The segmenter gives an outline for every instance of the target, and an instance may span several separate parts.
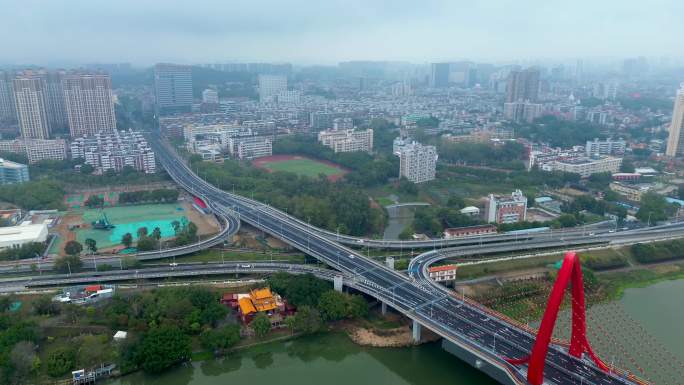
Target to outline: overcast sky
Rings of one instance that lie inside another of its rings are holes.
[[[172,0],[2,0],[0,28],[0,64],[30,64],[110,62],[130,62],[134,64],[149,64],[162,61],[188,63],[239,61],[286,61],[302,64],[331,64],[347,60],[404,60],[419,62],[468,58],[476,60],[498,60],[647,56],[682,56],[684,49],[684,0],[441,0],[269,0],[265,1],[209,0],[176,1]]]

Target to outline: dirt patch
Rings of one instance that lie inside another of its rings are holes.
[[[408,325],[393,329],[381,330],[383,331],[370,329],[358,326],[349,325],[345,329],[350,338],[358,345],[378,347],[404,347],[414,345],[412,338],[412,332]]]

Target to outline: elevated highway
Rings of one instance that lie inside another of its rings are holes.
[[[529,354],[536,337],[530,332],[494,315],[486,309],[464,298],[460,298],[396,272],[331,239],[330,235],[323,235],[321,231],[259,202],[220,190],[198,177],[167,147],[156,136],[149,140],[160,159],[160,163],[179,185],[213,205],[222,206],[237,213],[241,220],[278,238],[298,249],[324,262],[339,272],[345,284],[382,301],[414,320],[414,330],[419,330],[422,325],[434,331],[452,344],[460,357],[504,384],[526,384],[527,365],[513,365],[507,361],[506,357],[523,357]],[[570,356],[564,346],[552,345],[546,359],[545,384],[637,384],[639,380],[621,373],[607,372],[598,367],[591,361]]]

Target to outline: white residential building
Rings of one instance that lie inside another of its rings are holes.
[[[613,140],[610,138],[602,141],[595,139],[592,141],[587,141],[585,148],[587,156],[604,155],[624,155],[626,147],[626,142],[622,139],[617,140]]]
[[[63,139],[26,139],[25,142],[26,151],[29,163],[34,163],[45,159],[58,160],[63,160],[67,159],[67,142]]]
[[[270,138],[255,136],[250,137],[234,137],[229,139],[229,149],[232,156],[239,159],[252,159],[272,155],[272,141]]]
[[[99,174],[112,170],[118,172],[127,166],[146,173],[156,173],[155,155],[140,132],[128,131],[115,131],[111,133],[100,133],[93,136],[75,138],[70,147],[72,158],[83,158],[86,164],[92,165]]]
[[[622,158],[603,156],[604,157],[581,158],[566,160],[555,160],[544,164],[540,166],[541,169],[547,171],[560,171],[578,174],[584,178],[588,177],[593,174],[607,172],[614,173],[618,172],[622,163]]]
[[[371,152],[373,148],[373,130],[371,129],[360,131],[351,129],[339,131],[331,130],[318,132],[318,141],[323,145],[332,148],[335,153],[344,152],[351,152],[360,151]]]
[[[425,146],[417,142],[413,142],[399,148],[399,154],[400,164],[399,177],[405,177],[410,181],[414,183],[421,183],[434,180],[436,173],[436,165],[438,157],[436,147],[434,146]]]

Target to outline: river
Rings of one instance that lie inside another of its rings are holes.
[[[442,350],[439,343],[432,343],[410,348],[369,348],[356,346],[346,335],[338,333],[326,333],[283,342],[265,344],[216,360],[203,361],[175,368],[157,376],[149,376],[140,372],[106,383],[110,385],[211,385],[234,384],[267,385],[300,385],[309,384],[342,385],[366,384],[381,385],[432,385],[442,383],[453,385],[492,385],[497,384],[488,377]]]
[[[140,372],[106,383],[110,385],[217,385],[221,384],[282,385],[322,384],[327,385],[373,384],[378,385],[429,385],[443,383],[454,385],[489,385],[495,382],[442,350],[438,342],[409,348],[370,348],[357,346],[341,333],[329,333],[304,337],[291,341],[266,344],[235,353],[225,358],[194,363],[175,368],[157,376],[150,376]],[[627,289],[620,301],[592,307],[588,315],[590,338],[597,351],[609,362],[613,359],[611,351],[602,341],[609,334],[625,349],[631,352],[626,358],[617,351],[615,358],[619,366],[633,368],[627,358],[634,358],[645,371],[645,376],[659,383],[670,383],[677,378],[681,379],[681,363],[684,359],[684,333],[680,330],[684,322],[684,309],[680,297],[684,290],[684,280],[662,282],[643,288]],[[671,352],[669,358],[665,349]]]

